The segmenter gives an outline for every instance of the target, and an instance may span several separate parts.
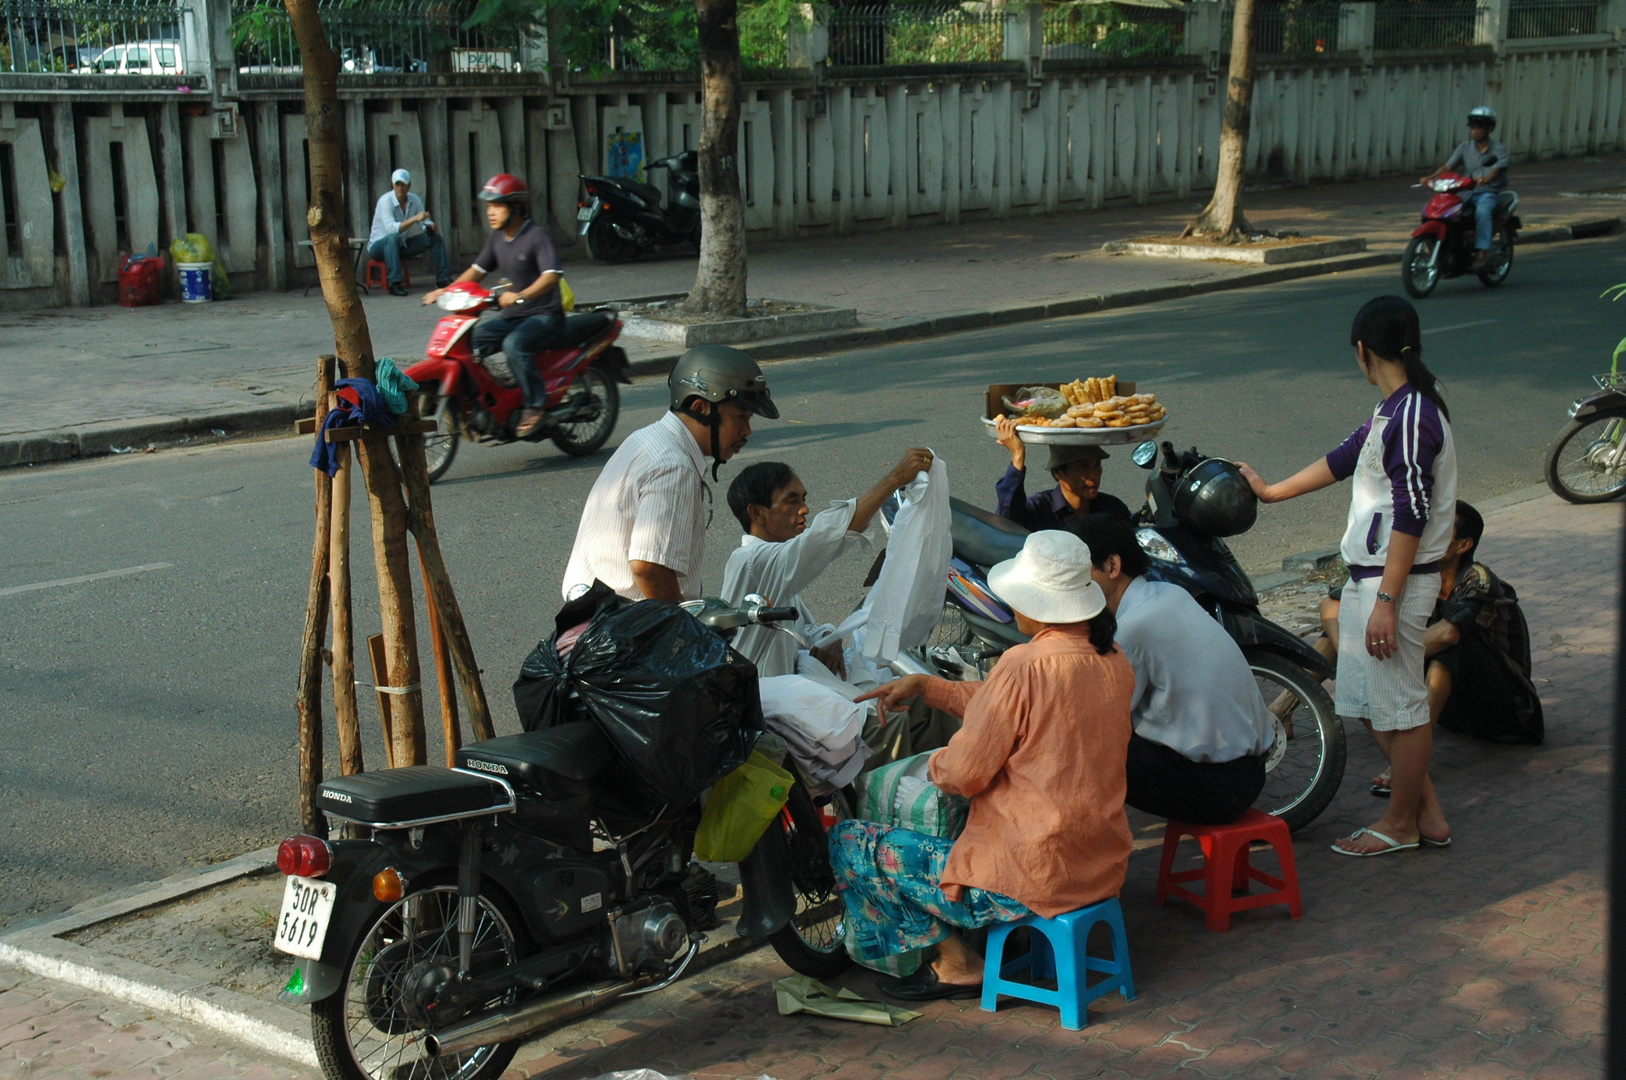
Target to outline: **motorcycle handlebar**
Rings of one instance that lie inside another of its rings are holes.
[[[799,610],[794,607],[769,607],[759,609],[754,613],[757,623],[785,622],[793,621],[799,617]]]

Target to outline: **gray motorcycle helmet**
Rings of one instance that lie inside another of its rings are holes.
[[[757,415],[770,419],[779,419],[779,414],[759,365],[743,351],[725,345],[698,345],[686,351],[678,360],[669,376],[670,406],[672,411],[686,413],[704,421],[706,416],[689,412],[688,403],[697,397],[715,404],[731,401],[745,406]]]

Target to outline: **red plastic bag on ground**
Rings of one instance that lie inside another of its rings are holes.
[[[123,259],[119,273],[119,304],[128,307],[156,305],[161,303],[159,290],[163,259],[160,255],[135,255]]]

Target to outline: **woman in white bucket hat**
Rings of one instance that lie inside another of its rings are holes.
[[[920,674],[899,679],[867,694],[890,711],[923,694],[928,705],[964,718],[963,728],[930,760],[930,778],[942,791],[971,798],[967,827],[956,841],[870,822],[842,821],[831,834],[831,856],[858,950],[868,962],[936,945],[936,961],[882,989],[903,1000],[975,997],[981,980],[982,961],[954,931],[1038,915],[1051,918],[1118,894],[1124,879],[1132,843],[1123,804],[1134,672],[1113,639],[1116,624],[1101,588],[1092,581],[1089,547],[1071,532],[1043,531],[1030,534],[1020,554],[990,570],[989,585],[1015,610],[1018,629],[1032,640],[1005,652],[985,682],[959,683]]]

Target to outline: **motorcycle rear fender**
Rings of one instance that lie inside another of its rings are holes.
[[[1432,236],[1443,241],[1447,234],[1447,227],[1443,221],[1435,220],[1426,220],[1410,236],[1415,237]]]
[[[1220,607],[1220,621],[1230,635],[1244,650],[1259,649],[1277,654],[1304,668],[1322,680],[1334,678],[1335,666],[1301,638],[1255,612],[1227,606]]]
[[[792,888],[789,846],[784,831],[776,822],[766,830],[749,856],[738,864],[743,895],[742,912],[737,921],[736,932],[741,937],[764,938],[788,924],[795,913],[796,904]]]
[[[602,367],[618,382],[630,385],[633,381],[630,362],[623,349],[606,346],[593,360],[594,364]],[[610,343],[618,338],[623,325],[622,321],[618,320],[606,334]]]
[[[1570,410],[1570,416],[1575,420],[1602,412],[1626,412],[1626,393],[1613,389],[1608,389],[1595,392],[1577,401]]]

